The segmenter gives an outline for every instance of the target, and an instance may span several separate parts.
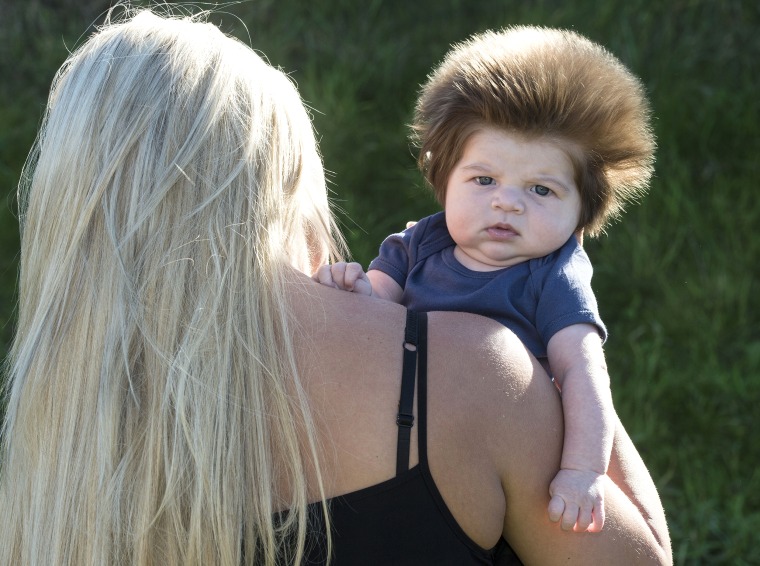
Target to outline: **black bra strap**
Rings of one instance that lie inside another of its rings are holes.
[[[426,321],[426,313],[419,313],[407,309],[407,314],[405,335],[401,389],[397,419],[398,431],[397,454],[397,475],[409,469],[409,459],[411,444],[411,429],[414,422],[413,407],[418,353],[420,345],[420,337],[425,337]],[[420,359],[420,370],[424,369],[423,363],[427,360]]]

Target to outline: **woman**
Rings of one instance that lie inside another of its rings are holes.
[[[171,19],[142,11],[101,29],[67,60],[54,81],[45,120],[21,182],[22,238],[18,334],[14,343],[0,477],[1,564],[286,564],[333,559],[333,563],[490,563],[512,557],[502,535],[524,563],[670,562],[670,546],[663,512],[649,474],[619,424],[607,488],[608,519],[601,535],[562,532],[545,514],[549,482],[558,467],[562,441],[562,418],[558,396],[524,347],[500,325],[471,315],[431,312],[425,341],[425,317],[409,319],[403,307],[335,291],[311,281],[309,273],[341,249],[328,208],[323,175],[310,121],[292,84],[248,48],[196,19]],[[402,364],[409,380],[406,392],[399,411]]]

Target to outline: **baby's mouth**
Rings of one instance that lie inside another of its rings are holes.
[[[491,238],[498,240],[507,240],[515,238],[519,236],[519,232],[511,226],[512,225],[499,223],[489,227],[486,231]]]

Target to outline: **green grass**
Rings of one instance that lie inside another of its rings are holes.
[[[666,507],[677,564],[760,564],[760,472],[760,444],[752,439],[760,397],[760,293],[756,263],[760,255],[758,181],[760,177],[760,75],[756,66],[760,56],[760,5],[750,0],[647,2],[643,0],[511,1],[418,0],[299,2],[292,0],[264,0],[227,6],[228,16],[214,16],[213,21],[250,42],[292,75],[313,112],[334,197],[354,257],[366,265],[386,234],[438,209],[421,182],[405,135],[418,86],[452,43],[480,30],[521,23],[570,27],[605,45],[643,78],[652,99],[659,145],[656,176],[649,195],[603,238],[586,243],[595,266],[595,289],[611,335],[606,347],[617,409],[652,472]],[[108,3],[58,0],[54,3],[25,2],[0,26],[10,68],[0,68],[0,192],[12,195],[24,156],[34,137],[49,80],[72,44]],[[0,199],[0,355],[4,353],[11,335],[18,240],[11,195]]]

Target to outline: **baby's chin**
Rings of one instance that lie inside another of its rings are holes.
[[[500,256],[496,256],[482,252],[483,251],[471,252],[465,251],[462,247],[458,246],[454,250],[454,257],[462,266],[472,271],[479,272],[488,272],[501,270],[521,263],[531,258],[526,257]]]

